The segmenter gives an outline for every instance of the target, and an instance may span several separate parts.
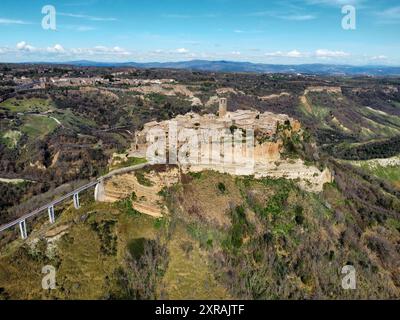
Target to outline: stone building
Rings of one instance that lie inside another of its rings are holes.
[[[227,112],[227,99],[225,98],[220,98],[219,103],[219,118],[224,118],[226,116]]]
[[[279,126],[288,134],[301,134],[301,126],[298,121],[286,115],[267,112],[262,113],[251,110],[240,110],[233,112],[228,111],[226,99],[220,99],[219,115],[211,114],[200,115],[195,113],[188,113],[167,121],[146,123],[142,131],[136,133],[136,140],[131,151],[130,156],[147,158],[150,163],[157,163],[158,156],[165,159],[165,163],[178,164],[183,172],[199,172],[205,170],[209,170],[236,175],[251,175],[257,178],[267,177],[276,178],[288,178],[296,181],[300,187],[308,191],[321,192],[325,183],[334,181],[332,175],[328,168],[322,171],[317,167],[310,165],[306,165],[302,159],[283,159],[281,155],[283,148],[283,142],[277,132]],[[161,149],[152,149],[153,146],[160,142]],[[154,139],[152,132],[156,132],[158,136]],[[178,157],[183,156],[184,161]]]
[[[152,132],[157,132],[162,135],[159,139],[163,140],[165,144],[166,153],[161,152],[166,156],[171,149],[171,138],[180,140],[176,143],[176,149],[182,147],[187,141],[179,139],[185,130],[190,135],[197,135],[196,139],[201,146],[199,151],[200,155],[192,155],[194,158],[199,157],[211,163],[217,163],[219,158],[230,156],[237,159],[240,163],[247,162],[246,157],[254,157],[254,162],[264,163],[279,160],[282,142],[271,139],[276,133],[278,125],[289,124],[295,132],[300,130],[300,123],[286,115],[267,112],[261,113],[257,111],[249,110],[238,110],[230,113],[227,109],[227,99],[221,97],[219,107],[219,115],[211,114],[201,115],[194,113],[188,113],[184,115],[179,115],[173,119],[160,122],[153,121],[145,124],[143,130],[136,133],[135,142],[132,151],[132,156],[147,157],[150,143],[149,137]],[[242,141],[243,146],[232,151],[224,151],[223,140],[228,136],[234,137],[236,130],[242,132],[246,139]],[[245,153],[249,153],[248,147],[248,143],[252,143],[253,149],[251,155]],[[249,135],[253,135],[254,139],[250,142]],[[261,135],[262,141],[258,140]],[[245,135],[247,131],[249,136]],[[210,158],[207,157],[210,152]]]

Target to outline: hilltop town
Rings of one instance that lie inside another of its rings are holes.
[[[266,177],[284,177],[295,180],[299,180],[301,186],[307,190],[322,191],[323,184],[332,182],[332,175],[327,167],[322,172],[315,167],[305,165],[301,159],[293,159],[289,160],[282,157],[285,148],[283,139],[294,136],[302,140],[302,131],[300,122],[286,115],[267,112],[262,113],[257,111],[247,110],[228,111],[228,102],[226,98],[220,98],[218,114],[209,114],[201,115],[194,113],[189,113],[161,122],[152,122],[144,124],[144,129],[135,134],[135,139],[130,156],[147,158],[150,163],[167,163],[178,164],[186,171],[198,172],[205,170],[214,170],[235,175],[253,175],[257,178]],[[156,141],[161,142],[161,147],[151,148],[151,143]],[[152,132],[159,135],[154,139]]]
[[[296,181],[302,189],[313,192],[321,192],[325,183],[330,183],[334,180],[329,169],[319,170],[316,166],[306,165],[302,159],[285,159],[282,155],[284,148],[283,136],[302,135],[301,124],[296,120],[286,115],[267,112],[261,113],[256,111],[246,110],[228,111],[228,102],[226,98],[220,98],[218,114],[209,114],[201,115],[191,112],[166,121],[145,123],[143,130],[136,132],[134,143],[128,157],[147,158],[150,164],[162,164],[177,165],[183,173],[193,173],[211,170],[236,176],[254,176],[257,180],[265,177],[276,178],[286,178]],[[104,189],[99,201],[112,203],[124,199],[134,192],[136,197],[132,201],[133,208],[138,211],[154,217],[161,217],[168,214],[168,209],[162,202],[162,198],[158,195],[163,189],[177,183],[180,179],[180,173],[175,166],[168,171],[157,173],[152,171],[145,175],[150,182],[143,185],[134,173],[127,173],[116,176],[105,182]],[[165,142],[154,149],[151,149],[151,141],[155,141],[151,135],[152,130],[156,133],[158,142]],[[184,136],[183,141],[177,138]],[[189,142],[195,140],[195,145]],[[173,157],[170,152],[176,152]]]
[[[399,254],[395,244],[400,241],[398,226],[400,207],[399,180],[400,84],[397,78],[342,77],[286,74],[256,74],[125,68],[113,68],[0,64],[0,223],[7,228],[0,233],[0,299],[197,299],[346,298],[399,298],[398,276]],[[342,291],[338,270],[350,263],[356,267],[359,277],[359,290]],[[57,290],[41,290],[42,264],[57,266]],[[17,223],[21,217],[26,219],[23,240]],[[28,215],[44,207],[40,215]]]

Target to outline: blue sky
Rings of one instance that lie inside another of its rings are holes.
[[[304,63],[327,63],[400,65],[400,0],[219,0],[45,0],[2,0],[0,11],[0,62],[51,61],[67,61],[85,59],[100,61],[175,61],[198,59],[216,60],[220,59],[269,63],[295,64]],[[342,9],[343,5],[353,5],[356,10],[356,30],[343,30],[342,25]],[[56,30],[43,30],[42,25],[42,8],[46,5],[53,5],[56,10]]]

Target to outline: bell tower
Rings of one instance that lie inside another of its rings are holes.
[[[227,113],[227,98],[220,98],[219,101],[219,117],[221,118],[225,117],[225,116]]]

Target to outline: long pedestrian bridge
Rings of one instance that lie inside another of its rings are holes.
[[[141,169],[149,165],[148,163],[144,163],[137,165],[133,166],[119,169],[113,171],[99,178],[84,185],[53,201],[48,203],[37,209],[15,220],[4,225],[0,226],[0,233],[4,231],[19,225],[20,234],[22,239],[26,239],[28,237],[27,228],[27,220],[34,217],[41,215],[47,212],[49,219],[51,224],[55,223],[54,207],[59,204],[72,197],[75,210],[80,208],[79,194],[84,191],[94,187],[95,188],[94,195],[95,201],[98,201],[104,191],[104,181],[116,175],[122,174]]]

